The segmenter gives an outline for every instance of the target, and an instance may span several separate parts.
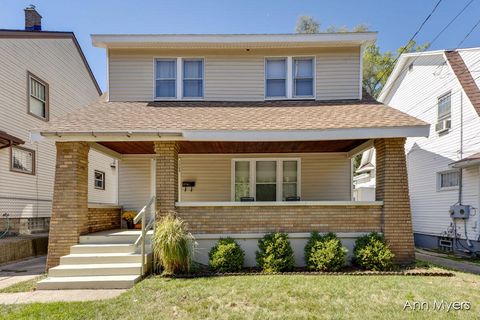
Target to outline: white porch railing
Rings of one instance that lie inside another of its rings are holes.
[[[155,217],[154,202],[155,204],[155,195],[149,201],[134,218],[134,223],[141,221],[141,233],[137,239],[134,244],[136,248],[140,245],[141,250],[142,264],[141,266],[142,276],[145,272],[145,267],[147,263],[147,256],[145,250],[145,243],[147,232],[154,227]],[[148,219],[146,218],[148,214]]]

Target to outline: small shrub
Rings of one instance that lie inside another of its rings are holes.
[[[305,253],[308,258],[306,262],[309,269],[319,271],[337,271],[345,265],[345,261],[347,249],[343,247],[341,242],[335,234],[331,233],[321,236],[317,233],[313,233],[305,248]]]
[[[393,266],[393,261],[394,255],[389,248],[384,236],[374,232],[370,234],[361,237],[356,240],[354,250],[354,262],[359,266],[367,270],[382,271],[391,270]]]
[[[321,240],[322,238],[322,236],[317,232],[312,232],[309,239],[306,244],[304,250],[304,258],[306,265],[308,265],[312,248],[315,244],[316,242]]]
[[[189,272],[193,257],[194,245],[194,238],[187,230],[186,224],[181,218],[176,218],[173,214],[169,214],[160,220],[156,225],[154,234],[152,238],[153,252],[155,259],[155,264],[157,268],[163,268],[163,273],[168,275],[180,273],[185,273]]]
[[[288,271],[292,270],[294,266],[294,258],[292,249],[286,233],[271,233],[266,235],[258,241],[258,245],[259,249],[256,253],[256,260],[258,265],[264,272],[269,273]]]
[[[220,239],[217,243],[211,250],[209,253],[209,267],[214,270],[221,272],[233,272],[241,270],[243,266],[245,253],[234,239],[230,238],[226,238],[224,239]]]

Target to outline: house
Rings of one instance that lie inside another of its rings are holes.
[[[374,148],[372,148],[362,153],[360,163],[358,167],[355,171],[353,178],[353,196],[354,200],[361,201],[371,201],[375,200],[375,173],[376,153]]]
[[[478,63],[480,59],[480,48],[444,50],[405,54],[401,56],[379,98],[382,102],[431,124],[429,137],[408,137],[406,146],[410,195],[416,246],[420,247],[450,250],[472,254],[480,250],[479,238],[480,234],[480,176],[479,172],[480,132],[480,86]]]
[[[148,250],[148,231],[119,231],[85,234],[87,202],[85,184],[89,150],[99,147],[119,159],[119,204],[126,210],[136,210],[144,220],[143,229],[148,229],[146,214],[156,212],[156,219],[172,211],[186,221],[198,244],[197,261],[206,263],[210,247],[220,238],[229,236],[237,239],[246,252],[246,265],[254,265],[257,242],[266,232],[281,231],[289,233],[297,265],[303,264],[303,247],[311,231],[336,232],[351,252],[355,238],[371,231],[384,232],[398,263],[411,263],[414,259],[414,251],[407,183],[404,144],[406,137],[427,136],[429,124],[375,101],[362,92],[362,57],[364,47],[376,39],[376,32],[355,33],[214,35],[92,35],[93,46],[105,48],[108,59],[108,95],[86,107],[52,121],[34,131],[35,139],[55,141],[57,148],[57,164],[53,214],[48,261],[49,277],[38,284],[45,289],[81,287],[129,287],[140,277]],[[377,183],[375,201],[353,201],[351,158],[372,146],[376,147]],[[136,269],[128,269],[126,262],[135,263]]]
[[[98,99],[101,91],[93,75],[74,34],[70,32],[41,31],[41,17],[33,6],[25,10],[25,30],[0,30],[0,119],[0,235],[7,229],[7,213],[9,224],[8,233],[27,234],[48,231],[52,205],[56,152],[54,141],[30,141],[30,130],[80,108]],[[89,155],[88,182],[88,202],[116,204],[116,169],[111,168],[114,159],[94,151]]]

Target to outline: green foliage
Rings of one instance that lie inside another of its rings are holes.
[[[384,236],[374,232],[373,232],[368,235],[358,238],[355,243],[354,252],[354,262],[361,267],[368,270],[383,271],[392,269],[394,255],[389,248]]]
[[[271,233],[266,235],[258,241],[258,245],[259,249],[256,253],[256,260],[258,265],[264,272],[269,273],[288,271],[292,270],[294,266],[294,258],[292,249],[286,233]]]
[[[341,242],[335,234],[329,233],[323,236],[319,235],[316,231],[311,236],[305,247],[305,258],[308,269],[319,271],[339,271],[345,264],[347,249],[343,247]]]
[[[377,97],[387,80],[393,70],[394,66],[395,57],[391,51],[387,51],[383,53],[380,52],[380,47],[376,44],[372,44],[365,49],[363,60],[363,86],[372,96]],[[425,50],[429,47],[430,43],[425,43],[421,45],[417,45],[415,41],[412,40],[404,46],[399,47],[397,50],[397,55],[401,53],[421,52]]]
[[[296,33],[308,34],[312,34],[319,33],[320,31],[320,23],[319,23],[311,16],[300,16],[297,21],[296,28]]]
[[[167,275],[189,272],[194,252],[194,238],[187,230],[186,224],[181,218],[176,218],[173,214],[169,214],[156,223],[155,231],[152,238],[153,253],[155,257],[155,263],[157,268],[163,268],[163,274],[169,274]]]
[[[233,272],[241,270],[243,266],[245,253],[237,243],[231,238],[227,238],[223,239],[220,239],[217,243],[211,250],[209,253],[209,265],[211,269],[221,272]]]

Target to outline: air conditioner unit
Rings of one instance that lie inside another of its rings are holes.
[[[435,129],[437,133],[441,133],[447,131],[451,128],[451,120],[449,119],[447,120],[442,120],[438,122],[435,126]]]

